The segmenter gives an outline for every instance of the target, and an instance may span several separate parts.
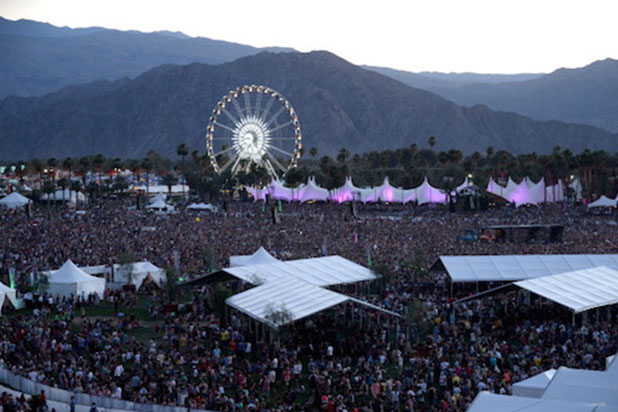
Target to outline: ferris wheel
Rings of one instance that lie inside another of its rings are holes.
[[[265,86],[245,85],[229,92],[214,107],[207,130],[207,151],[214,170],[220,174],[229,170],[232,175],[242,171],[249,172],[253,164],[264,168],[271,176],[281,176],[296,165],[302,149],[302,136],[299,121],[295,111],[288,100],[278,92]]]

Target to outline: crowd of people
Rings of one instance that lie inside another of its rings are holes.
[[[199,276],[214,267],[226,267],[230,255],[249,254],[262,245],[281,260],[335,254],[362,264],[375,263],[388,274],[380,284],[354,291],[358,297],[401,314],[400,319],[348,303],[287,327],[274,334],[237,313],[216,317],[209,286],[184,290],[182,310],[167,314],[163,300],[147,298],[156,332],[146,339],[134,333],[145,325],[133,315],[96,318],[79,316],[84,303],[41,299],[42,305],[34,312],[0,320],[0,355],[3,367],[49,386],[134,401],[221,411],[464,411],[480,389],[511,394],[512,384],[549,368],[563,366],[604,370],[606,357],[617,351],[618,324],[614,308],[573,323],[569,311],[540,299],[527,302],[522,294],[512,294],[454,305],[444,274],[423,271],[441,255],[470,254],[575,253],[617,253],[618,234],[610,218],[590,216],[574,205],[450,213],[442,207],[359,206],[356,217],[347,205],[283,205],[279,223],[274,223],[268,205],[232,203],[224,213],[199,215],[184,213],[156,215],[128,209],[121,201],[106,201],[90,206],[82,216],[63,210],[38,213],[29,218],[18,213],[0,215],[5,231],[0,249],[2,272],[11,267],[21,274],[57,268],[68,258],[81,265],[112,264],[126,251],[164,267],[177,264],[184,276]],[[556,223],[566,226],[562,243],[539,241],[529,243],[461,241],[463,231],[493,224]],[[119,310],[131,314],[128,302],[136,302],[131,291],[107,292],[105,301],[121,302]]]

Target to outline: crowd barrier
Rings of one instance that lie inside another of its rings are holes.
[[[34,382],[22,376],[15,374],[4,368],[0,368],[0,383],[8,386],[20,392],[31,395],[44,391],[47,400],[69,405],[71,396],[75,396],[75,401],[77,405],[90,406],[94,402],[99,410],[103,409],[107,412],[137,411],[144,412],[189,412],[186,407],[139,403],[108,397],[97,396],[76,392],[72,392]],[[191,412],[214,412],[205,410],[191,409]],[[184,396],[180,394],[181,400],[184,400]],[[61,412],[57,408],[57,412]]]

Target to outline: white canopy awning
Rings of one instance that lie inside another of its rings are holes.
[[[570,402],[555,400],[548,400],[533,398],[515,396],[501,395],[483,391],[478,394],[466,412],[565,412],[598,412],[614,410],[601,408],[602,403]]]
[[[252,284],[262,284],[272,280],[290,278],[296,278],[314,285],[323,286],[352,283],[375,279],[376,275],[369,269],[339,256],[326,256],[328,257],[312,258],[266,264],[242,266],[222,269],[227,273]]]
[[[226,303],[236,309],[261,322],[276,328],[314,314],[344,302],[349,301],[366,306],[374,310],[378,310],[394,316],[401,316],[395,313],[366,302],[338,293],[293,277],[276,279],[228,298]]]
[[[515,285],[567,307],[577,313],[595,308],[618,303],[618,271],[601,266],[593,268],[575,271],[516,282]]]
[[[346,296],[292,277],[287,278],[271,281],[226,299],[227,304],[261,322],[276,327],[293,322],[349,300]]]
[[[514,396],[518,396],[534,398],[541,398],[546,389],[556,372],[556,369],[549,369],[529,378],[514,384],[513,383],[512,390]]]
[[[72,295],[75,297],[81,296],[85,298],[94,292],[102,298],[104,293],[106,283],[105,279],[89,275],[80,269],[69,259],[65,263],[62,267],[52,274],[49,280],[49,294],[55,296],[63,296],[68,297]]]
[[[588,208],[603,207],[616,207],[618,202],[618,200],[609,198],[604,195],[601,196],[601,197],[593,202],[592,202],[587,206]]]
[[[601,266],[605,266],[614,270],[618,270],[618,254],[608,254],[586,255],[499,255],[477,256],[440,256],[439,259],[453,282],[516,281],[541,277]]]
[[[32,201],[26,197],[17,192],[13,192],[0,200],[0,205],[12,209],[25,206],[29,203],[32,203]]]
[[[261,246],[258,250],[251,255],[238,255],[230,256],[230,267],[247,266],[252,265],[256,265],[281,262],[274,257],[267,251]]]

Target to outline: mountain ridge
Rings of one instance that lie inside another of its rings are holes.
[[[228,91],[244,84],[263,84],[279,91],[289,99],[301,119],[305,148],[317,147],[320,154],[334,154],[344,147],[353,153],[382,149],[394,149],[415,144],[425,146],[429,135],[437,138],[436,150],[460,149],[465,152],[483,151],[489,146],[514,152],[549,152],[557,145],[576,151],[617,146],[618,136],[597,128],[554,121],[537,122],[517,114],[491,110],[486,106],[461,107],[430,92],[410,87],[390,78],[356,66],[328,52],[278,53],[264,52],[218,65],[195,63],[184,65],[161,65],[133,79],[74,86],[39,98],[10,98],[0,101],[0,135],[5,137],[0,144],[2,156],[7,159],[61,157],[100,153],[113,157],[143,157],[150,148],[168,156],[174,156],[176,146],[182,142],[203,152],[205,131],[212,108]]]

